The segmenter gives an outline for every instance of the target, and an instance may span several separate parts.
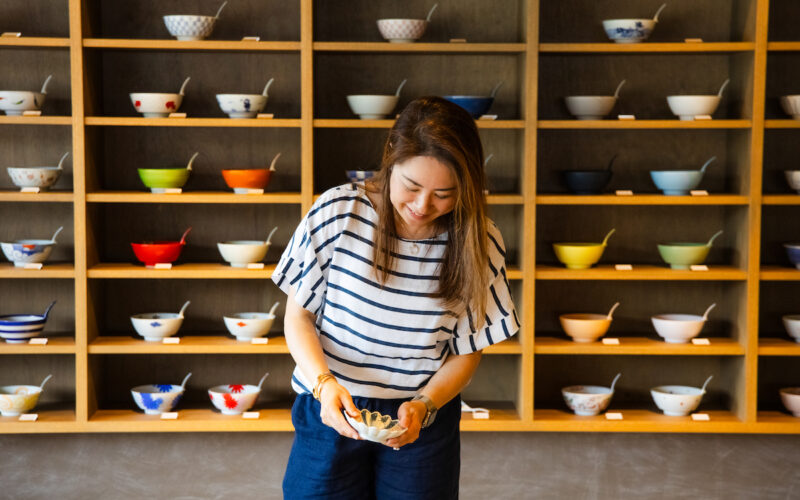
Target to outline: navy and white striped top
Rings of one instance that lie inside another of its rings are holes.
[[[441,366],[449,353],[462,354],[471,353],[511,337],[519,330],[519,324],[506,277],[504,245],[499,231],[493,223],[488,224],[491,283],[484,327],[479,332],[473,329],[466,313],[458,317],[443,308],[439,299],[430,297],[438,288],[439,267],[447,239],[446,233],[431,239],[413,241],[400,239],[395,269],[382,289],[372,270],[373,233],[379,218],[365,193],[363,183],[343,185],[329,190],[318,199],[298,227],[272,275],[273,280],[286,294],[294,288],[297,303],[316,315],[316,327],[328,366],[339,382],[354,396],[381,398],[404,398],[413,396]],[[292,388],[299,393],[310,392],[314,382],[306,379],[296,367],[292,379]]]

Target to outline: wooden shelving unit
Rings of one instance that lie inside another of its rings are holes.
[[[650,41],[639,44],[609,44],[592,15],[619,11],[629,0],[598,6],[592,1],[517,0],[510,16],[479,0],[466,2],[445,29],[433,22],[421,44],[389,44],[380,40],[374,26],[378,4],[361,0],[345,13],[320,0],[274,3],[243,0],[243,11],[232,5],[211,40],[178,43],[159,26],[138,24],[140,6],[101,0],[56,0],[43,15],[41,32],[23,24],[21,38],[0,37],[0,62],[15,66],[20,88],[41,85],[40,67],[56,68],[52,96],[41,117],[0,117],[0,142],[9,153],[8,164],[40,164],[71,150],[68,166],[54,191],[30,195],[0,183],[0,210],[8,238],[52,232],[53,218],[69,222],[55,260],[36,271],[0,264],[0,289],[9,299],[2,312],[44,308],[55,294],[59,301],[48,345],[0,345],[0,383],[37,383],[47,373],[56,373],[51,391],[45,391],[36,423],[0,417],[0,433],[291,431],[290,357],[279,319],[264,346],[237,341],[225,332],[221,315],[240,310],[262,310],[284,297],[268,279],[293,229],[321,192],[344,181],[344,169],[375,167],[390,120],[358,120],[346,109],[345,94],[387,92],[408,76],[400,105],[420,94],[477,93],[505,80],[491,111],[498,119],[477,121],[487,153],[496,154],[488,168],[490,213],[507,239],[509,278],[523,326],[516,338],[489,348],[464,400],[491,409],[489,421],[463,416],[464,431],[581,432],[800,433],[800,420],[781,410],[775,387],[800,384],[800,347],[779,329],[800,284],[800,273],[783,260],[779,243],[800,238],[800,227],[793,224],[800,201],[784,184],[780,170],[793,168],[800,123],[782,114],[776,97],[799,90],[800,41],[792,40],[779,4],[765,0],[736,0],[720,10],[718,2],[691,2],[670,8],[670,22],[661,23]],[[710,345],[666,344],[649,328],[648,315],[681,306],[690,309],[713,299],[720,303],[708,325]],[[706,423],[660,415],[648,398],[650,385],[691,382],[714,373]],[[598,383],[622,370],[621,393],[610,407],[624,413],[623,421],[574,416],[562,404],[557,388],[574,383]],[[271,371],[255,420],[223,416],[208,405],[203,388],[237,378],[254,379]],[[126,391],[135,384],[177,380],[189,370],[195,374],[176,421],[165,421],[136,411]],[[618,296],[623,304],[614,320],[620,345],[576,344],[560,333],[557,314],[607,308]],[[604,260],[595,268],[574,272],[556,264],[549,245],[561,237],[588,238],[601,223],[620,230]],[[720,225],[725,231],[705,271],[674,271],[660,263],[651,241],[712,234]],[[624,78],[629,80],[613,113],[636,113],[636,120],[575,121],[567,113],[561,98],[572,93],[597,94]],[[178,309],[183,300],[193,300],[176,346],[146,342],[134,335],[127,316],[145,311]],[[190,72],[193,79],[183,107],[188,118],[141,118],[128,104],[127,92],[175,87]],[[713,154],[719,157],[703,180],[708,196],[662,196],[651,185],[646,170],[700,164]],[[664,95],[710,90],[727,76],[733,80],[713,120],[679,122],[667,110]],[[276,79],[267,108],[273,119],[230,120],[215,106],[214,93],[259,88],[273,75]],[[181,260],[170,270],[147,269],[134,263],[129,241],[173,238],[189,225],[195,226]],[[569,168],[597,168],[620,152],[610,190],[631,189],[635,195],[568,195],[557,174]],[[263,270],[233,269],[219,261],[215,241],[259,238],[279,225]],[[159,195],[143,191],[135,168],[183,164],[194,151],[202,152],[184,193]],[[218,172],[233,165],[264,165],[276,152],[283,152],[276,176],[264,195],[233,195]],[[258,16],[285,19],[257,41],[240,40],[259,27]],[[633,264],[632,271],[616,271],[614,261]],[[370,27],[361,35],[349,29],[355,22]],[[648,243],[639,247],[632,234],[644,234]],[[21,52],[37,64],[19,62]],[[699,35],[701,44],[682,41]]]

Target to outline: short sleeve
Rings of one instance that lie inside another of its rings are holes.
[[[497,227],[490,221],[488,225],[489,242],[488,246],[490,282],[487,297],[485,324],[477,331],[471,319],[471,311],[467,311],[458,319],[449,343],[450,348],[454,354],[467,354],[478,351],[509,338],[518,332],[520,325],[514,305],[507,277],[505,262],[506,253],[502,237]]]

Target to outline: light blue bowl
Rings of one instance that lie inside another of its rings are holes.
[[[675,196],[687,195],[700,184],[703,176],[702,172],[698,170],[677,170],[675,171],[650,171],[650,175],[656,187],[666,195]]]
[[[177,406],[185,390],[181,385],[163,384],[150,384],[134,387],[131,391],[132,396],[136,404],[140,408],[147,414],[159,414],[173,411]]]

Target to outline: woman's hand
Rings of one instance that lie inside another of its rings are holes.
[[[350,417],[359,420],[361,419],[359,411],[355,406],[351,396],[347,390],[334,379],[330,379],[323,384],[320,390],[320,400],[321,408],[320,415],[322,422],[337,431],[340,435],[354,439],[360,439],[359,435],[349,424],[342,413],[342,409],[346,410]]]
[[[412,443],[418,439],[423,420],[427,412],[427,409],[424,403],[420,401],[407,401],[402,403],[398,410],[398,418],[400,426],[404,427],[408,430],[398,437],[387,440],[385,444],[393,448],[399,448],[405,445]]]

